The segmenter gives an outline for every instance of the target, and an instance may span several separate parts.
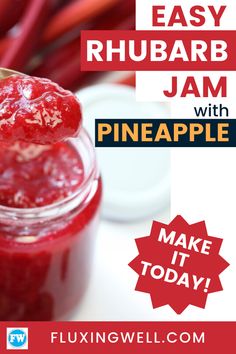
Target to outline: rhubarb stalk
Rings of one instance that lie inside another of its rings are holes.
[[[1,0],[0,3],[0,34],[3,35],[17,23],[21,17],[29,1],[30,0],[17,0],[13,1],[7,0]]]
[[[26,62],[30,56],[37,43],[38,37],[50,9],[51,1],[45,0],[31,0],[25,12],[19,27],[20,32],[18,36],[14,39],[13,39],[8,43],[12,44],[8,46],[8,49],[3,56],[0,61],[0,66],[3,67],[19,70],[23,69]]]
[[[67,44],[56,49],[43,58],[43,62],[30,73],[36,76],[42,76],[47,77],[61,85],[63,87],[71,90],[75,90],[80,87],[85,85],[87,81],[97,76],[97,73],[91,72],[80,72],[80,36],[78,38]],[[108,11],[98,17],[90,26],[91,29],[99,30],[104,29],[120,30],[125,29],[134,29],[135,23],[135,0],[126,1],[128,0],[121,0],[118,4]]]
[[[91,19],[95,18],[106,10],[110,8],[115,4],[119,2],[119,0],[78,0],[73,2],[60,10],[57,14],[55,14],[47,26],[43,34],[43,43],[47,44],[53,41],[62,35],[69,31],[76,26],[78,26],[87,21],[91,21]]]

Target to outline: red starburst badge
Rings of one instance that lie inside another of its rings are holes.
[[[205,308],[208,294],[223,290],[219,276],[229,265],[219,254],[223,240],[219,238],[208,235],[205,222],[200,222],[195,224],[189,225],[181,216],[177,216],[169,225],[154,221],[152,227],[150,236],[146,236],[141,238],[135,239],[139,254],[129,265],[139,276],[136,287],[137,291],[149,293],[151,297],[153,308],[157,308],[168,304],[177,314],[181,314],[190,304],[201,308]]]

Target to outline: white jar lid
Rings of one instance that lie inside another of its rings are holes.
[[[150,216],[156,216],[169,205],[170,185],[170,150],[165,148],[96,148],[99,167],[102,175],[104,192],[103,199],[103,216],[112,220],[125,221],[131,221],[144,218]],[[168,107],[164,104],[158,103],[144,103],[136,102],[135,95],[135,89],[126,86],[111,84],[102,84],[93,86],[80,90],[77,95],[83,107],[84,126],[88,131],[93,141],[95,137],[95,118],[107,119],[118,118],[148,118],[167,118],[169,115]]]

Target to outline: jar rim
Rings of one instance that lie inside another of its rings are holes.
[[[72,210],[82,204],[88,196],[91,190],[91,186],[93,181],[97,175],[97,166],[94,146],[87,132],[84,128],[81,128],[79,135],[75,138],[70,138],[68,141],[79,151],[83,164],[84,165],[88,156],[86,158],[81,151],[78,146],[83,147],[89,155],[89,165],[86,172],[82,182],[77,190],[70,195],[65,198],[60,200],[57,202],[43,206],[31,208],[14,208],[7,206],[0,205],[0,220],[5,220],[9,219],[14,220],[18,220],[39,221],[50,218],[53,219],[61,216]]]

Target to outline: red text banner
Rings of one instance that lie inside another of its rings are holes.
[[[103,354],[131,352],[134,354],[144,353],[153,354],[187,353],[216,354],[226,352],[229,354],[235,353],[235,345],[234,340],[236,328],[236,323],[225,323],[221,322],[213,323],[207,322],[203,323],[195,322],[108,322],[49,322],[19,323],[0,323],[0,344],[2,353],[8,352],[10,346],[17,345],[17,341],[24,340],[25,345],[27,345],[29,353],[36,354],[46,351],[48,354],[63,353]]]
[[[87,71],[107,71],[114,70],[123,71],[127,70],[140,71],[168,71],[172,70],[177,71],[236,71],[236,53],[235,49],[236,31],[175,31],[174,33],[169,31],[82,31],[81,42],[81,69]]]

